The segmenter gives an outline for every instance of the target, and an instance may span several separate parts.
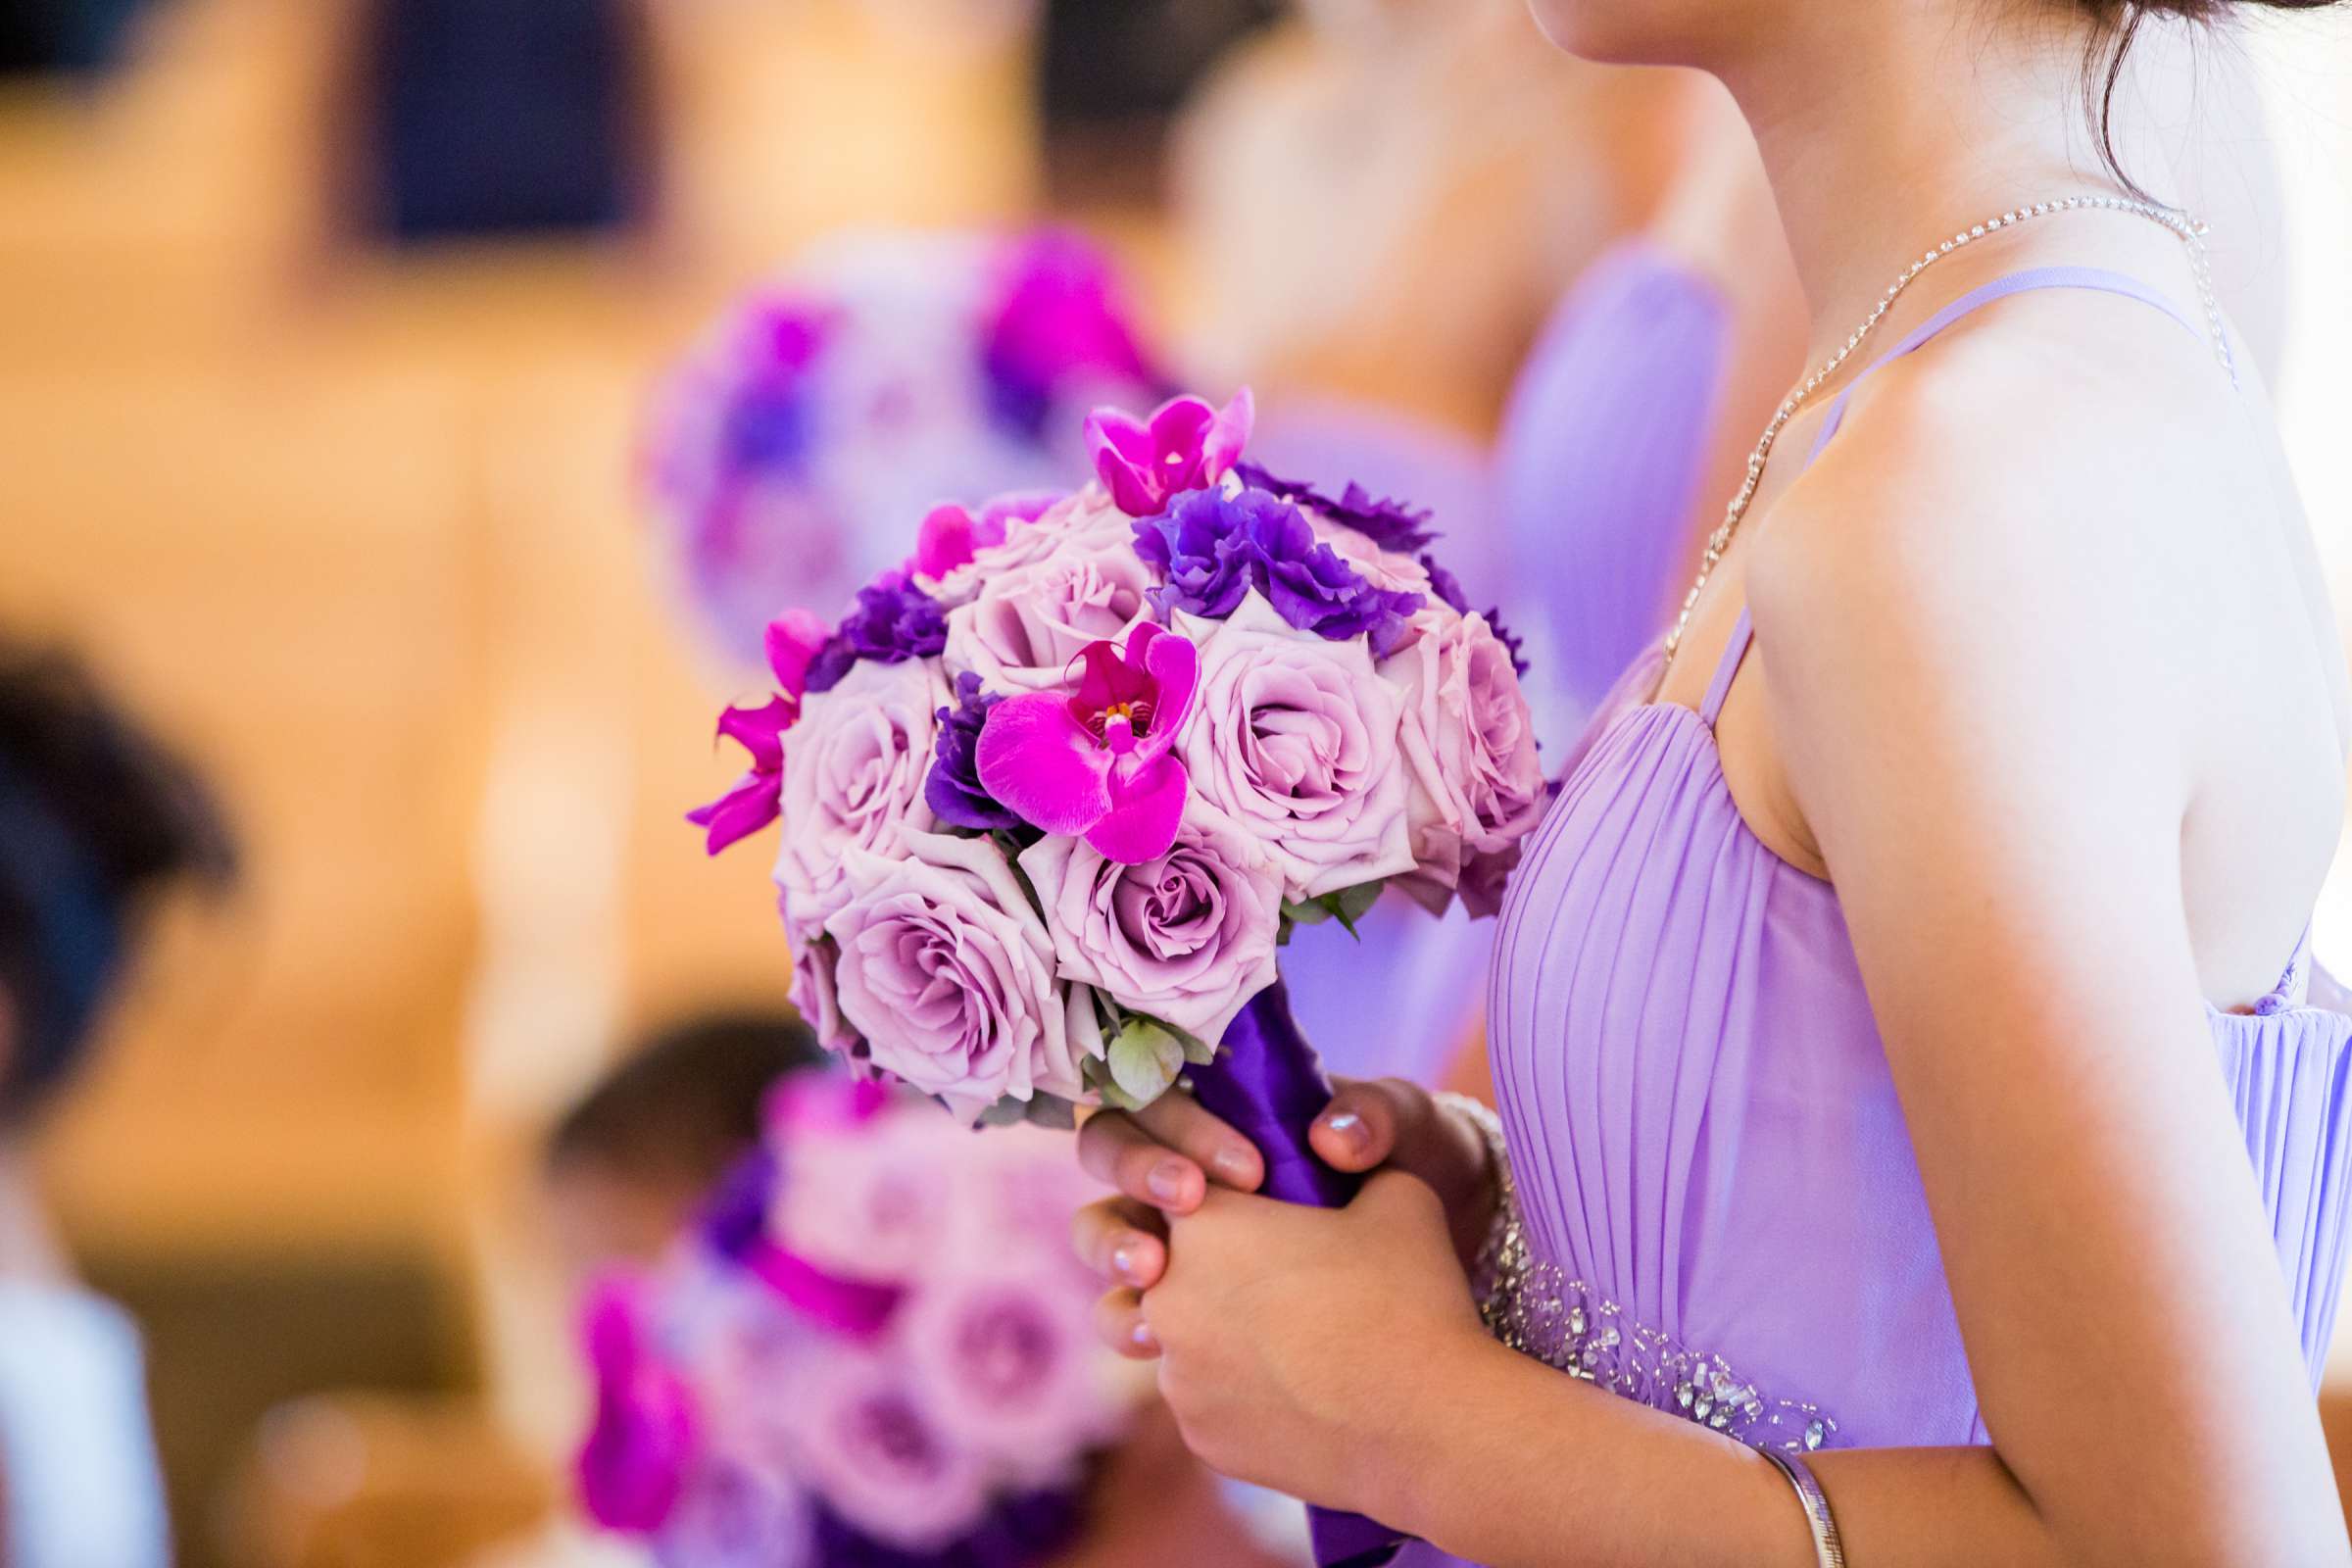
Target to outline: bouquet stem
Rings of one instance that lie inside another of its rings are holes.
[[[1309,1128],[1333,1098],[1333,1088],[1316,1053],[1293,1020],[1286,988],[1278,981],[1254,998],[1226,1029],[1214,1064],[1190,1070],[1192,1089],[1198,1103],[1244,1134],[1260,1150],[1267,1170],[1263,1194],[1285,1201],[1325,1208],[1346,1206],[1361,1184],[1361,1177],[1333,1170],[1312,1153],[1308,1142]],[[1406,1538],[1365,1517],[1309,1508],[1310,1527],[1318,1568],[1370,1568],[1390,1561]]]

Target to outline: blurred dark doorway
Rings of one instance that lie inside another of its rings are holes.
[[[374,0],[358,62],[367,122],[362,137],[367,225],[397,243],[592,232],[625,225],[642,212],[647,198],[649,41],[640,0]]]
[[[1118,201],[1154,202],[1160,194],[1166,130],[1171,117],[1222,54],[1242,37],[1274,19],[1282,8],[1272,0],[1048,0],[1042,37],[1041,79],[1049,171],[1056,200],[1064,202]]]
[[[135,16],[146,7],[146,0],[0,0],[0,77],[21,77],[53,74],[85,75],[103,72],[119,60]]]

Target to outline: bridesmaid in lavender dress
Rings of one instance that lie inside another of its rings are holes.
[[[1089,1122],[1081,1154],[1123,1192],[1083,1218],[1079,1247],[1114,1282],[1102,1330],[1159,1373],[1189,1442],[1214,1465],[1487,1564],[2352,1564],[2312,1392],[2335,1317],[2352,1182],[2352,1025],[2309,962],[2308,917],[2341,827],[2352,685],[2258,371],[2217,303],[2194,226],[2133,188],[2131,136],[2084,156],[2079,91],[2142,13],[2112,0],[1539,0],[1552,36],[1593,58],[1699,64],[1726,81],[1756,129],[1813,313],[1813,372],[1775,416],[1687,611],[1591,726],[1509,897],[1488,997],[1501,1126],[1416,1092],[1349,1089],[1316,1129],[1324,1158],[1376,1173],[1348,1209],[1307,1211],[1255,1199],[1256,1154],[1189,1102]],[[2258,0],[2167,0],[2164,10],[2219,23]]]

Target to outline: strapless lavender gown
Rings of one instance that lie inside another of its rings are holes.
[[[1834,887],[1779,859],[1743,823],[1725,783],[1711,727],[1750,644],[1744,614],[1699,710],[1651,701],[1661,662],[1645,656],[1592,723],[1508,895],[1490,986],[1490,1039],[1496,1088],[1533,1248],[1554,1288],[1537,1296],[1546,1360],[1589,1367],[1597,1384],[1757,1444],[1854,1446],[1976,1445],[1987,1441],[1904,1119]],[[2277,990],[2246,1016],[2209,1010],[2208,1023],[2259,1180],[2316,1388],[2333,1325],[2345,1260],[2350,1017],[2311,1004],[2312,969],[2299,951]],[[1970,310],[2027,288],[2097,288],[2153,303],[2197,329],[2144,286],[2115,274],[2065,268],[2014,274],[1957,301],[1886,357],[1910,353]],[[1845,410],[1839,399],[1814,451],[1833,437]],[[1445,1560],[1417,1546],[1407,1561]]]

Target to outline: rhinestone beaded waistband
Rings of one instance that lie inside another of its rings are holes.
[[[1814,1403],[1769,1398],[1719,1357],[1692,1349],[1637,1321],[1589,1286],[1531,1256],[1522,1235],[1513,1238],[1495,1263],[1494,1280],[1481,1306],[1489,1331],[1503,1345],[1614,1394],[1690,1420],[1754,1447],[1808,1453],[1834,1442],[1838,1422]]]
[[[1442,1093],[1437,1100],[1476,1127],[1490,1153],[1495,1185],[1494,1222],[1471,1273],[1482,1319],[1496,1341],[1583,1381],[1714,1430],[1751,1446],[1803,1454],[1835,1443],[1838,1422],[1814,1403],[1769,1398],[1717,1356],[1697,1351],[1629,1317],[1617,1303],[1532,1253],[1521,1215],[1503,1129],[1493,1109],[1465,1096]]]

